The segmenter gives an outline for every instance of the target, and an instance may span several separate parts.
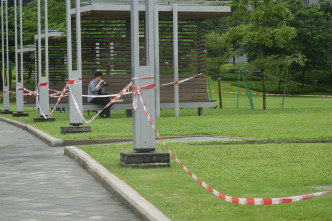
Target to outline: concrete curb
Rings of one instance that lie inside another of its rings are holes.
[[[63,146],[88,145],[106,144],[118,143],[125,142],[132,142],[132,139],[130,138],[117,138],[113,139],[98,139],[80,140],[63,140]]]
[[[20,122],[5,118],[0,117],[0,121],[2,121],[18,127],[25,130],[43,141],[51,146],[63,146],[63,141],[55,138],[33,127]]]
[[[143,220],[154,221],[170,221],[170,219],[148,201],[140,195],[133,189],[128,185],[111,173],[87,154],[83,151],[75,147],[71,146],[67,146],[64,150],[64,154],[70,157],[76,161],[84,168],[96,178],[107,190],[111,192],[123,202],[136,214]]]

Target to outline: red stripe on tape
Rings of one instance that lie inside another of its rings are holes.
[[[179,81],[174,82],[175,85],[178,85],[179,83]]]
[[[270,198],[263,198],[263,204],[266,205],[271,205],[272,203],[272,199]]]
[[[283,198],[282,200],[281,198],[281,203],[284,204],[285,203],[289,203],[293,201],[291,198]]]
[[[140,87],[142,89],[146,89],[155,88],[155,84],[151,84],[146,86]]]
[[[246,199],[247,203],[245,204],[250,205],[255,205],[255,200],[252,198],[248,198]]]
[[[39,87],[46,86],[48,85],[48,82],[44,82],[46,83],[41,83],[40,82]]]
[[[68,84],[74,84],[76,82],[82,82],[82,78],[78,78],[80,79],[68,80]]]
[[[239,198],[235,197],[232,197],[232,201],[230,202],[237,204],[239,204]]]

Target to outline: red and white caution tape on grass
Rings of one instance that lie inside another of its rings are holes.
[[[211,187],[200,179],[187,168],[175,155],[166,144],[161,137],[158,132],[150,117],[143,100],[140,89],[139,87],[132,87],[137,90],[136,92],[139,96],[142,105],[148,120],[155,132],[158,137],[168,151],[181,167],[198,183],[203,187],[218,197],[230,203],[245,205],[262,205],[281,204],[301,201],[304,200],[327,194],[332,193],[332,190],[328,190],[321,192],[312,193],[310,194],[278,198],[243,198],[228,196],[224,194],[219,192]]]

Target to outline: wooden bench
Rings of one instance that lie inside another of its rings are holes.
[[[207,88],[206,75],[202,74],[189,80],[179,84],[179,108],[198,108],[198,115],[201,116],[203,115],[203,107],[216,108],[215,100],[208,100]],[[168,85],[160,87],[160,109],[174,108],[174,85]],[[174,81],[173,75],[160,75],[160,85]],[[180,74],[179,77],[179,81],[195,76],[188,74]]]
[[[198,116],[203,116],[203,107],[215,107],[215,100],[208,100],[208,98],[205,75],[200,75],[179,85],[179,108],[198,108]],[[131,80],[131,75],[126,74],[124,75],[108,75],[104,76],[104,81],[110,85],[105,87],[107,94],[118,94]],[[163,109],[174,108],[174,84],[160,87],[160,108]],[[128,117],[132,115],[132,94],[128,94],[121,97],[122,102],[116,102],[111,106],[111,110],[125,110]],[[83,97],[83,111],[97,111],[103,108],[101,105],[92,104],[87,102],[87,97]],[[82,79],[82,95],[88,95],[88,85],[91,80],[94,79],[93,75],[84,75]],[[160,85],[171,82],[174,80],[172,75],[160,75]],[[35,106],[35,96],[25,96],[26,106]],[[66,83],[60,83],[56,84],[51,84],[50,89],[61,91],[64,87]],[[59,108],[68,108],[68,97],[64,97],[58,105]],[[54,107],[58,99],[50,97],[50,108]],[[187,75],[179,75],[179,81],[194,76],[186,74]]]

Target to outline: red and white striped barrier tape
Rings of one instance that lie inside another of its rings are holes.
[[[64,96],[66,96],[67,93],[66,93],[68,85],[69,84],[66,84],[62,91],[61,90],[60,95],[57,101],[55,106],[53,108],[50,113],[47,117],[50,117],[53,113],[59,103]]]
[[[68,85],[68,82],[63,89],[64,90],[60,91],[56,92],[60,94],[61,95],[56,97],[58,97],[58,99],[55,105],[51,111],[47,116],[43,113],[42,108],[40,106],[38,98],[37,94],[38,96],[39,94],[39,86],[37,89],[36,93],[37,98],[37,102],[36,102],[40,112],[41,112],[42,115],[44,119],[46,119],[50,117],[51,117],[51,116],[56,108],[57,108],[57,106],[63,97],[66,96],[67,93],[66,93]],[[45,86],[44,84],[43,86]]]
[[[155,79],[155,77],[153,76],[149,76],[147,77],[136,77],[132,78],[132,80],[136,80],[149,79]]]
[[[109,106],[115,102],[117,102],[121,96],[122,96],[128,91],[129,91],[132,84],[133,83],[130,83],[120,91],[106,106],[93,117],[90,120],[86,120],[83,115],[82,111],[81,111],[77,102],[72,94],[73,93],[69,93],[71,96],[73,100],[75,106],[79,114],[85,123],[89,124],[90,123],[105,109]],[[71,90],[70,86],[68,85],[69,86],[69,90]]]
[[[48,84],[48,82],[43,82],[45,83],[39,83],[38,87],[41,87],[49,85]]]
[[[118,95],[116,94],[110,94],[108,95],[82,95],[82,97],[92,97],[96,98],[97,97],[114,97]],[[131,94],[133,92],[127,92],[123,95]]]
[[[182,80],[174,82],[171,82],[160,85],[160,87],[170,85],[177,85],[192,79],[200,75],[202,75],[202,73],[200,73],[196,75]]]
[[[313,97],[332,98],[332,95],[295,95],[285,94],[285,96],[290,97]],[[234,92],[224,91],[220,91],[223,92],[223,93],[236,94],[247,95],[247,93],[245,92]],[[266,93],[266,95],[271,96],[283,96],[283,94],[276,94],[270,93]],[[251,93],[249,94],[256,95],[263,95],[263,93]],[[219,92],[219,91],[209,90],[212,92]]]
[[[138,92],[136,92],[139,96],[142,105],[148,120],[155,132],[158,137],[168,151],[180,166],[198,183],[213,194],[227,202],[236,204],[247,205],[264,205],[281,204],[301,201],[304,200],[332,193],[332,190],[328,190],[309,194],[288,197],[276,198],[243,198],[228,196],[224,194],[219,192],[211,187],[200,179],[187,168],[175,155],[166,144],[161,137],[158,132],[149,115],[142,97],[141,92],[139,87],[133,87]]]

